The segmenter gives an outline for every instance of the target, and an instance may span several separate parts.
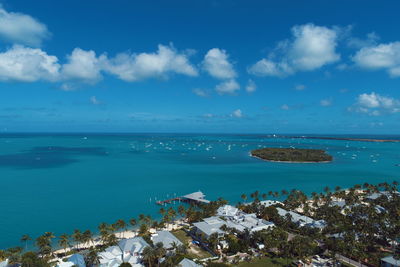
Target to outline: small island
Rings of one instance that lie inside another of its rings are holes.
[[[319,163],[328,162],[332,161],[333,157],[325,152],[324,150],[314,149],[308,149],[286,148],[261,148],[263,149],[258,149],[251,151],[251,156],[264,160],[268,161],[277,162],[304,163]]]

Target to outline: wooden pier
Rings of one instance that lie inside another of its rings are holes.
[[[205,195],[201,192],[200,191],[179,197],[169,198],[170,199],[156,201],[156,204],[160,205],[164,205],[169,204],[176,201],[190,203],[208,203],[211,201],[204,199]]]
[[[181,201],[181,198],[179,197],[174,197],[176,198],[172,198],[164,200],[157,201],[156,204],[161,205],[170,204],[172,202],[177,201]]]

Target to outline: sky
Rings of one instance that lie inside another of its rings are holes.
[[[392,0],[375,1],[341,0],[281,0],[277,1],[205,0],[134,1],[126,0],[58,0],[0,0],[0,132],[171,132],[206,133],[287,133],[342,134],[400,134],[400,35],[396,25],[400,25],[400,2]]]

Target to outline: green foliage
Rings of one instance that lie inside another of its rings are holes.
[[[131,264],[127,262],[124,262],[120,264],[119,267],[132,267],[132,265]]]
[[[332,161],[333,158],[322,150],[310,149],[281,148],[264,148],[262,149],[258,149],[251,151],[252,156],[256,156],[257,157],[265,160],[276,161],[299,162],[317,162]]]

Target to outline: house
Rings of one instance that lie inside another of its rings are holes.
[[[168,231],[157,231],[156,233],[151,236],[151,241],[152,239],[153,244],[162,243],[164,248],[167,249],[167,250],[172,248],[174,243],[178,246],[182,245],[182,242],[178,239],[171,233]]]
[[[124,239],[119,242],[117,246],[108,247],[105,251],[99,253],[100,263],[100,267],[117,267],[123,262],[127,262],[136,267],[143,266],[141,263],[142,259],[142,255],[144,248],[150,245],[141,237],[133,237],[135,238]]]
[[[400,267],[400,259],[396,259],[392,256],[388,256],[381,259],[381,266],[384,267]]]
[[[315,220],[311,218],[291,211],[287,211],[283,209],[278,207],[277,209],[278,213],[281,217],[286,217],[288,214],[290,217],[292,222],[296,224],[301,227],[305,227],[305,226],[313,228],[317,228],[321,229],[325,228],[326,224],[327,223],[323,220]]]
[[[178,267],[203,267],[203,265],[200,265],[191,260],[190,260],[186,258],[184,258],[178,265]]]
[[[203,219],[203,221],[192,224],[194,225],[194,229],[196,234],[203,235],[207,238],[209,238],[212,234],[217,233],[219,237],[222,237],[225,233],[224,231],[220,229],[222,226],[226,224],[223,220],[219,218],[214,216],[215,217],[211,217]]]
[[[85,261],[83,256],[79,254],[74,254],[68,258],[67,261],[59,263],[57,266],[60,267],[70,267],[74,266],[81,267],[86,267]]]
[[[226,233],[220,229],[223,225],[229,228],[234,229],[239,232],[243,232],[247,230],[250,232],[254,232],[268,229],[275,226],[272,222],[269,222],[262,219],[257,218],[256,214],[248,214],[230,205],[226,205],[221,207],[217,210],[217,214],[219,217],[215,216],[211,217],[205,219],[201,222],[194,223],[196,233],[204,235],[207,238],[216,232],[220,238]]]

